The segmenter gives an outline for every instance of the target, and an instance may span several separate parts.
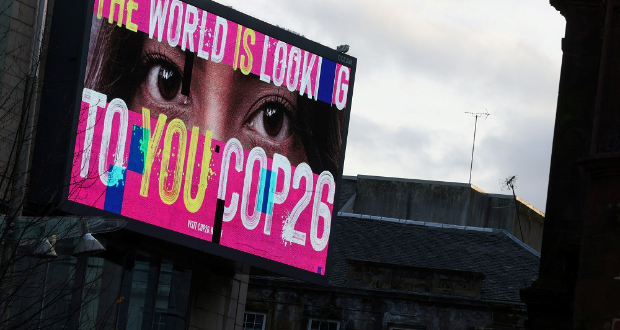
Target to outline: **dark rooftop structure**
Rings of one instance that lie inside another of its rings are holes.
[[[419,222],[434,222],[469,227],[476,227],[502,229],[511,234],[535,250],[540,252],[542,241],[542,230],[544,222],[544,214],[517,196],[487,193],[472,184],[411,179],[392,178],[358,175],[357,177],[345,176],[341,185],[340,204],[339,211],[343,214],[371,215],[381,217],[412,220]]]
[[[340,186],[340,213],[332,222],[331,259],[328,288],[293,279],[273,276],[257,270],[250,280],[246,310],[247,315],[262,315],[267,329],[304,329],[324,321],[339,329],[427,329],[459,329],[468,330],[491,329],[523,329],[526,313],[524,304],[520,302],[519,291],[534,281],[538,270],[540,254],[504,229],[479,227],[442,222],[402,219],[379,215],[357,214],[360,192],[360,182],[383,186],[384,192],[380,199],[390,199],[389,186],[405,184],[399,189],[412,188],[408,180],[357,176],[344,178]],[[486,194],[478,189],[460,184],[415,180],[416,190],[424,185],[449,187],[438,189],[461,198],[467,198],[472,189],[476,194]],[[496,198],[515,203],[511,199],[500,196],[481,196],[488,199]],[[366,208],[382,209],[381,205],[362,205]],[[434,213],[452,213],[438,210]]]
[[[330,278],[330,286],[349,286],[347,268],[347,260],[356,260],[430,269],[440,269],[481,273],[484,277],[478,298],[483,299],[519,302],[519,290],[531,284],[538,272],[539,254],[502,230],[451,228],[418,225],[366,218],[340,217],[333,223],[335,233],[332,272]]]

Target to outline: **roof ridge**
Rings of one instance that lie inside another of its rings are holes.
[[[518,239],[510,233],[502,229],[498,230],[514,241],[525,249],[533,254],[539,258],[541,257],[540,253],[535,250],[520,240]]]
[[[483,232],[502,233],[526,250],[539,258],[542,256],[535,250],[505,230],[503,229],[486,228],[482,227],[464,226],[440,223],[411,220],[378,216],[357,214],[354,213],[338,212],[338,216],[345,217],[376,220],[397,223],[407,224],[428,227],[452,229],[471,231]]]
[[[378,216],[357,214],[354,213],[338,212],[338,216],[356,218],[368,219],[407,224],[429,227],[456,229],[473,231],[484,232],[498,232],[501,230],[497,229],[480,227],[468,226],[455,225],[442,223],[411,220]]]

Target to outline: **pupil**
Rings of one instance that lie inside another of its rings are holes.
[[[159,71],[158,76],[158,88],[161,95],[165,100],[172,100],[176,95],[179,89],[181,81],[179,75],[172,70],[168,68],[162,66]]]
[[[271,136],[277,136],[280,131],[281,131],[283,123],[284,116],[284,112],[275,105],[271,104],[268,104],[263,112],[263,122],[264,128],[267,134]]]

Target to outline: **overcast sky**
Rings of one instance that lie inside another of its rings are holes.
[[[545,0],[354,0],[343,1],[325,0],[215,0],[271,24],[286,28],[331,48],[344,43],[351,45],[349,54],[358,59],[344,169],[345,176],[359,174],[468,183],[475,117],[464,112],[490,112],[488,119],[478,119],[472,183],[487,192],[509,194],[499,186],[502,180],[513,175],[518,175],[516,194],[540,210],[545,210],[551,148],[561,60],[561,39],[564,35],[565,19]]]

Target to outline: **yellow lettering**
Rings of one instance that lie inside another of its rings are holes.
[[[104,0],[99,0],[98,6],[97,17],[99,19],[103,18],[102,17],[102,12],[103,8]]]
[[[117,24],[119,27],[123,25],[122,24],[124,13],[124,1],[126,0],[112,0],[110,4],[110,10],[108,20],[109,23],[112,24],[115,13],[115,8],[117,4],[119,7],[119,13],[118,17]]]
[[[191,193],[195,160],[196,156],[199,130],[195,125],[192,130],[191,142],[190,143],[189,155],[186,172],[184,190],[184,201],[188,211],[194,213],[198,211],[202,205],[208,183],[209,175],[213,173],[210,167],[210,163],[212,154],[211,151],[212,131],[206,131],[205,136],[203,150],[202,163],[200,167],[200,176],[197,193],[195,198],[191,198]]]
[[[238,28],[236,41],[235,48],[233,64],[233,70],[236,70],[238,66],[239,52],[241,40],[241,34],[243,26],[239,24],[238,23]]]
[[[134,2],[133,0],[129,0],[128,4],[127,5],[127,15],[126,28],[136,33],[138,28],[137,24],[133,23],[131,19],[132,19],[132,12],[137,9],[138,9],[138,3]]]
[[[142,124],[143,129],[149,130],[150,131],[151,124],[150,117],[150,109],[143,107],[142,110],[142,118],[143,126]]]
[[[246,64],[244,55],[241,55],[241,60],[240,69],[243,74],[247,75],[251,72],[253,59],[251,51],[248,44],[248,36],[250,39],[250,44],[253,45],[255,44],[255,32],[251,29],[246,29],[243,34],[243,43],[244,49],[247,55],[247,64]]]
[[[150,110],[144,107],[142,108],[143,120],[143,128],[149,130],[149,135],[150,135],[144,171],[141,184],[140,195],[144,197],[148,197],[148,193],[150,180],[151,169],[154,159],[156,152],[158,148],[167,117],[166,115],[162,114],[159,115],[155,130],[151,135],[150,128]]]
[[[186,127],[182,120],[175,118],[168,125],[164,140],[164,147],[162,157],[159,181],[159,192],[161,200],[166,204],[171,205],[176,201],[179,195],[182,182],[183,171],[183,167],[185,159],[185,154],[187,134]],[[173,177],[173,181],[171,189],[167,189],[166,182],[170,174],[168,169],[172,148],[172,139],[175,134],[178,134],[179,138],[177,153],[176,162],[172,175]]]

